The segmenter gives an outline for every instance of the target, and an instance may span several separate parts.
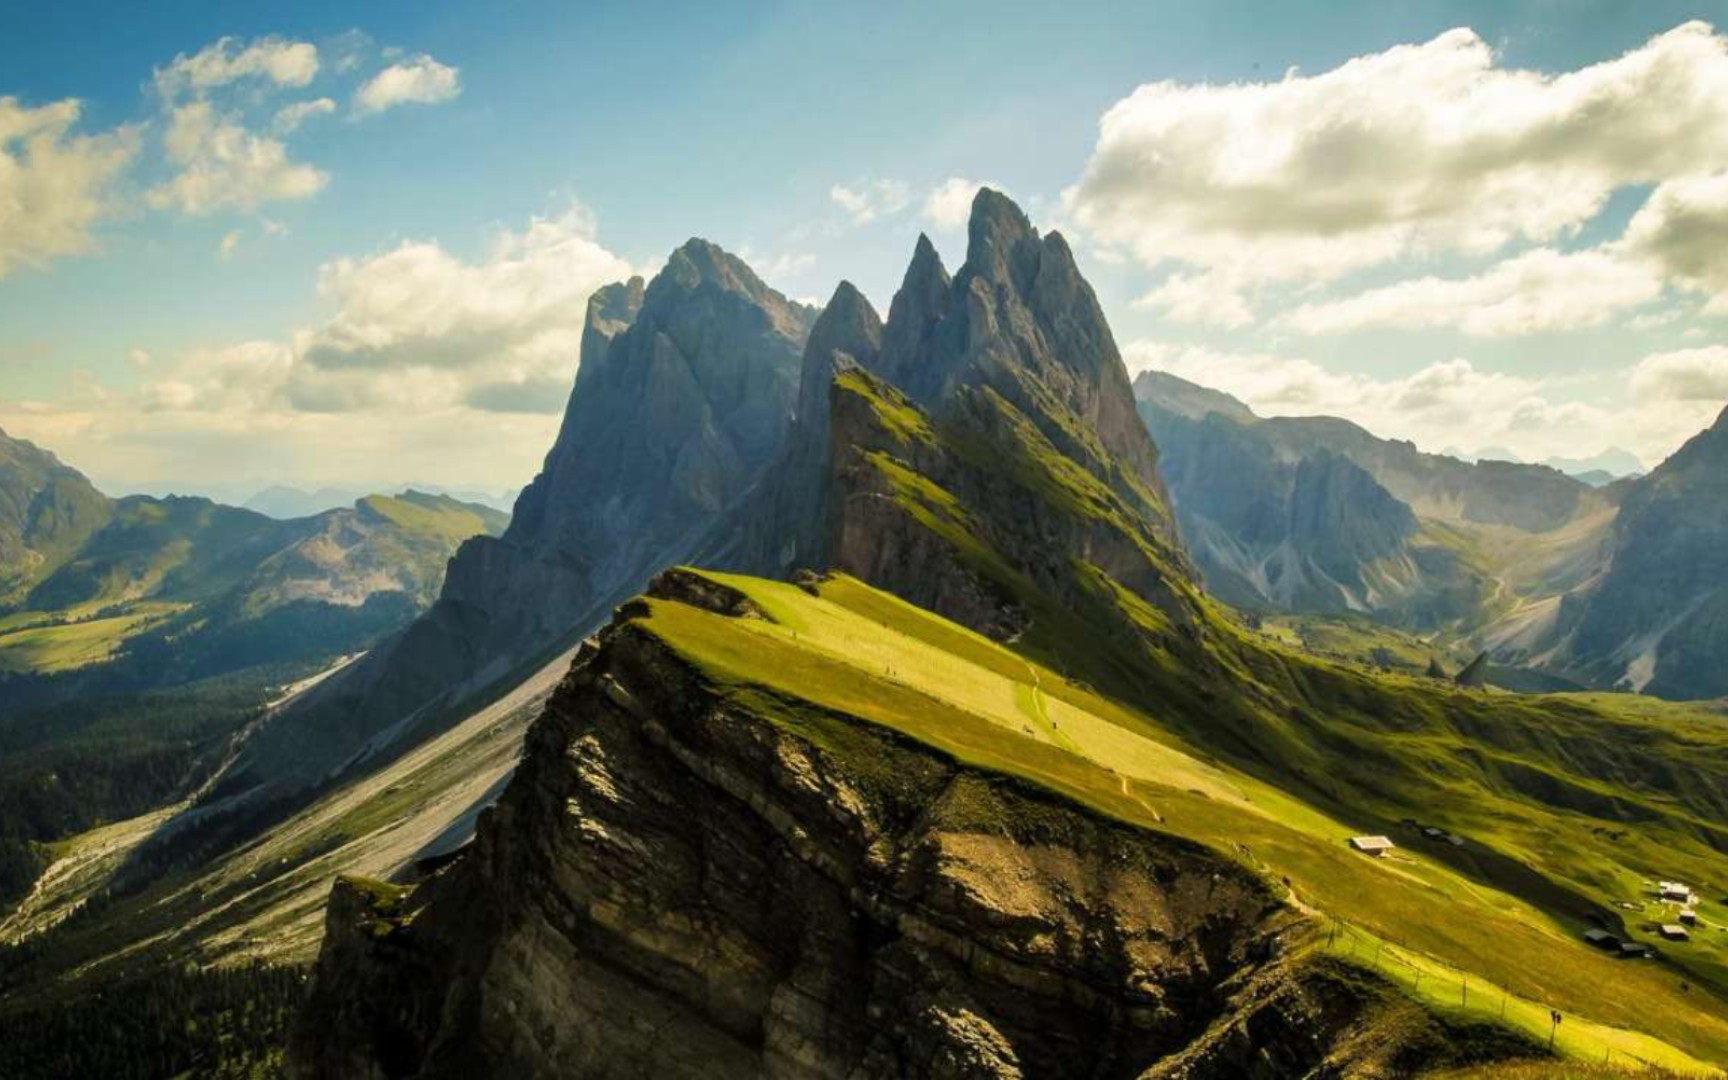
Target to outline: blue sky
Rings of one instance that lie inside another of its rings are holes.
[[[996,183],[1074,241],[1132,367],[1160,366],[1234,391],[1265,412],[1336,412],[1428,448],[1502,446],[1531,459],[1625,446],[1653,462],[1728,401],[1728,266],[1690,240],[1728,221],[1728,110],[1707,100],[1728,69],[1728,45],[1696,18],[1728,25],[1721,3],[1347,3],[814,5],[336,4],[60,4],[0,14],[0,99],[11,99],[13,136],[0,109],[0,194],[26,210],[0,219],[0,427],[52,447],[109,488],[205,490],[236,497],[267,483],[385,485],[418,478],[504,489],[527,481],[549,441],[576,361],[571,336],[586,289],[656,262],[693,233],[738,251],[787,294],[820,301],[846,276],[884,309],[920,229],[956,264],[964,243],[956,208],[978,182]],[[312,105],[296,127],[282,111]]]

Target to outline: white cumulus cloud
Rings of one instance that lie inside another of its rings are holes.
[[[433,104],[454,99],[461,91],[459,68],[441,63],[430,56],[422,54],[407,60],[393,64],[374,76],[360,87],[354,97],[354,111],[360,115],[371,115],[408,103]]]
[[[1660,184],[1628,225],[1625,240],[1630,249],[1656,261],[1677,285],[1707,295],[1706,313],[1728,315],[1728,169],[1714,173],[1680,178]]]
[[[406,242],[389,251],[363,259],[339,259],[320,269],[318,290],[337,312],[324,326],[298,335],[296,380],[290,390],[296,405],[319,408],[367,407],[409,394],[417,401],[431,395],[484,407],[553,412],[561,407],[576,363],[587,298],[598,286],[630,276],[631,267],[596,241],[592,217],[580,207],[533,221],[524,231],[502,234],[485,260],[467,263],[432,241]]]
[[[905,182],[889,178],[861,181],[855,185],[835,184],[829,189],[830,200],[846,212],[854,225],[863,225],[877,219],[899,213],[911,203],[911,188]]]
[[[1499,262],[1478,275],[1462,278],[1425,277],[1376,288],[1342,299],[1302,304],[1281,316],[1281,323],[1308,334],[1334,333],[1372,327],[1453,328],[1472,336],[1501,337],[1595,326],[1622,309],[1636,308],[1660,297],[1663,280],[1653,267],[1605,248],[1566,253],[1540,247]]]
[[[257,486],[280,479],[285,461],[307,482],[399,482],[406,477],[436,475],[455,483],[526,482],[554,436],[574,377],[587,298],[597,286],[631,276],[632,267],[598,243],[592,218],[578,206],[499,235],[483,257],[465,259],[433,241],[412,241],[373,255],[332,261],[321,269],[317,285],[327,317],[282,336],[150,356],[138,348],[129,358],[143,381],[134,391],[87,387],[60,403],[0,400],[0,427],[47,444],[116,489],[170,475]]]
[[[335,101],[326,97],[306,101],[296,102],[286,106],[277,111],[273,123],[274,130],[280,134],[289,134],[295,131],[308,120],[335,112],[337,108]]]
[[[1244,326],[1253,320],[1252,310],[1239,285],[1218,272],[1184,273],[1173,273],[1160,285],[1138,299],[1135,305],[1160,310],[1171,322],[1190,325],[1205,325],[1231,329]]]
[[[151,190],[148,199],[156,208],[173,208],[190,215],[204,215],[226,209],[251,210],[269,201],[301,199],[317,193],[328,183],[328,174],[317,168],[291,159],[283,142],[249,130],[238,115],[222,112],[209,100],[198,99],[173,107],[163,143],[168,159],[180,170],[173,178]]]
[[[19,266],[40,267],[55,257],[88,252],[94,245],[91,228],[114,209],[111,185],[135,155],[138,144],[136,130],[124,127],[104,134],[72,135],[81,113],[80,103],[70,99],[32,108],[11,97],[0,97],[0,279]]]
[[[1620,57],[1556,75],[1501,67],[1489,45],[1471,29],[1453,29],[1432,40],[1359,57],[1317,76],[1290,72],[1281,81],[1219,85],[1164,81],[1141,86],[1103,115],[1097,145],[1080,182],[1063,194],[1066,212],[1098,243],[1124,247],[1150,266],[1170,261],[1226,270],[1242,280],[1328,279],[1373,264],[1452,251],[1486,254],[1516,240],[1548,243],[1591,220],[1618,187],[1669,180],[1719,168],[1728,152],[1728,40],[1700,21],[1668,31]]]
[[[1633,392],[1641,400],[1652,402],[1694,402],[1718,409],[1728,404],[1728,346],[1717,345],[1655,354],[1642,359],[1633,367],[1630,381]]]
[[[224,37],[193,54],[179,54],[173,62],[155,72],[156,87],[166,100],[185,92],[200,93],[244,79],[260,79],[277,87],[296,88],[307,86],[319,71],[318,49],[310,43],[267,37],[243,44],[233,37]]]

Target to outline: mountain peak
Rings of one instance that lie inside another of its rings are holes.
[[[797,415],[803,421],[826,413],[830,382],[843,356],[865,367],[874,367],[882,345],[884,324],[868,300],[850,281],[842,280],[813,326],[804,350]]]
[[[725,290],[755,297],[771,291],[745,262],[712,242],[699,237],[692,237],[674,251],[655,281],[669,280],[685,288],[694,288],[706,282]]]
[[[1029,219],[1016,203],[1000,192],[986,187],[980,188],[974,199],[969,220],[966,270],[974,275],[997,281],[1007,281],[1015,270],[1024,269],[1025,257],[1016,255],[1026,241],[1036,242],[1038,237]]]
[[[892,382],[905,388],[913,383],[919,355],[925,340],[947,314],[951,303],[951,278],[939,254],[927,235],[920,233],[901,285],[891,302],[881,350],[881,372]]]
[[[1136,401],[1194,420],[1201,420],[1213,412],[1238,423],[1251,424],[1259,420],[1251,408],[1232,395],[1188,381],[1164,371],[1148,369],[1138,373],[1132,384]]]
[[[843,351],[857,355],[864,351],[873,354],[880,345],[882,326],[881,319],[867,298],[850,281],[842,280],[812,327],[807,350],[828,350]]]
[[[926,234],[921,232],[916,242],[913,255],[902,281],[901,291],[926,292],[931,285],[939,285],[943,290],[948,287],[950,277],[937,250]]]

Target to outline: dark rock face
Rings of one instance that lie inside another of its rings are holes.
[[[1647,476],[1631,483],[1614,526],[1610,562],[1600,581],[1570,599],[1563,621],[1572,631],[1560,650],[1568,667],[1610,684],[1620,683],[1661,697],[1706,698],[1728,696],[1728,529],[1728,414],[1726,410],[1712,428],[1698,435]]]
[[[431,610],[401,635],[267,728],[241,767],[268,768],[276,738],[321,746],[321,767],[338,765],[381,731],[405,719],[434,726],[442,709],[590,630],[663,567],[690,559],[758,481],[785,443],[794,410],[805,340],[817,314],[766,286],[744,263],[709,242],[694,238],[674,252],[650,284],[638,279],[601,289],[590,299],[583,339],[584,354],[561,431],[540,473],[519,497],[509,528],[501,537],[477,537],[465,543],[450,563],[441,596]]]
[[[526,759],[504,799],[484,820],[474,850],[407,900],[339,885],[313,995],[291,1043],[289,1070],[294,1077],[473,1076],[566,1077],[1133,1076],[1189,1050],[1188,1077],[1233,1075],[1244,1056],[1303,1071],[1328,1054],[1330,1039],[1362,1013],[1360,996],[1284,968],[1280,942],[1299,922],[1250,873],[1191,844],[1110,824],[1032,789],[974,772],[840,716],[851,750],[833,753],[725,702],[648,631],[623,621],[575,669],[531,732]],[[1221,1044],[1222,1021],[1238,1008],[1254,1017],[1254,1050]]]
[[[761,483],[713,533],[708,545],[694,560],[705,566],[732,568],[764,576],[785,577],[797,569],[826,567],[829,557],[829,490],[831,427],[829,413],[829,387],[836,373],[853,367],[872,368],[879,364],[884,329],[869,301],[849,282],[842,281],[812,329],[802,358],[797,409],[784,450],[767,469]]]

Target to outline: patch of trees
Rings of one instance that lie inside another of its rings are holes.
[[[26,893],[48,860],[43,845],[96,826],[145,813],[194,790],[219,765],[234,734],[258,712],[276,685],[296,673],[288,669],[266,669],[164,691],[77,700],[20,715],[0,716],[0,909]]]
[[[257,1078],[277,1076],[287,1030],[305,990],[304,969],[260,963],[244,967],[202,970],[192,965],[105,984],[73,999],[33,1005],[20,1003],[0,1010],[0,1075],[14,1080],[71,1077],[153,1080],[160,1077]]]

